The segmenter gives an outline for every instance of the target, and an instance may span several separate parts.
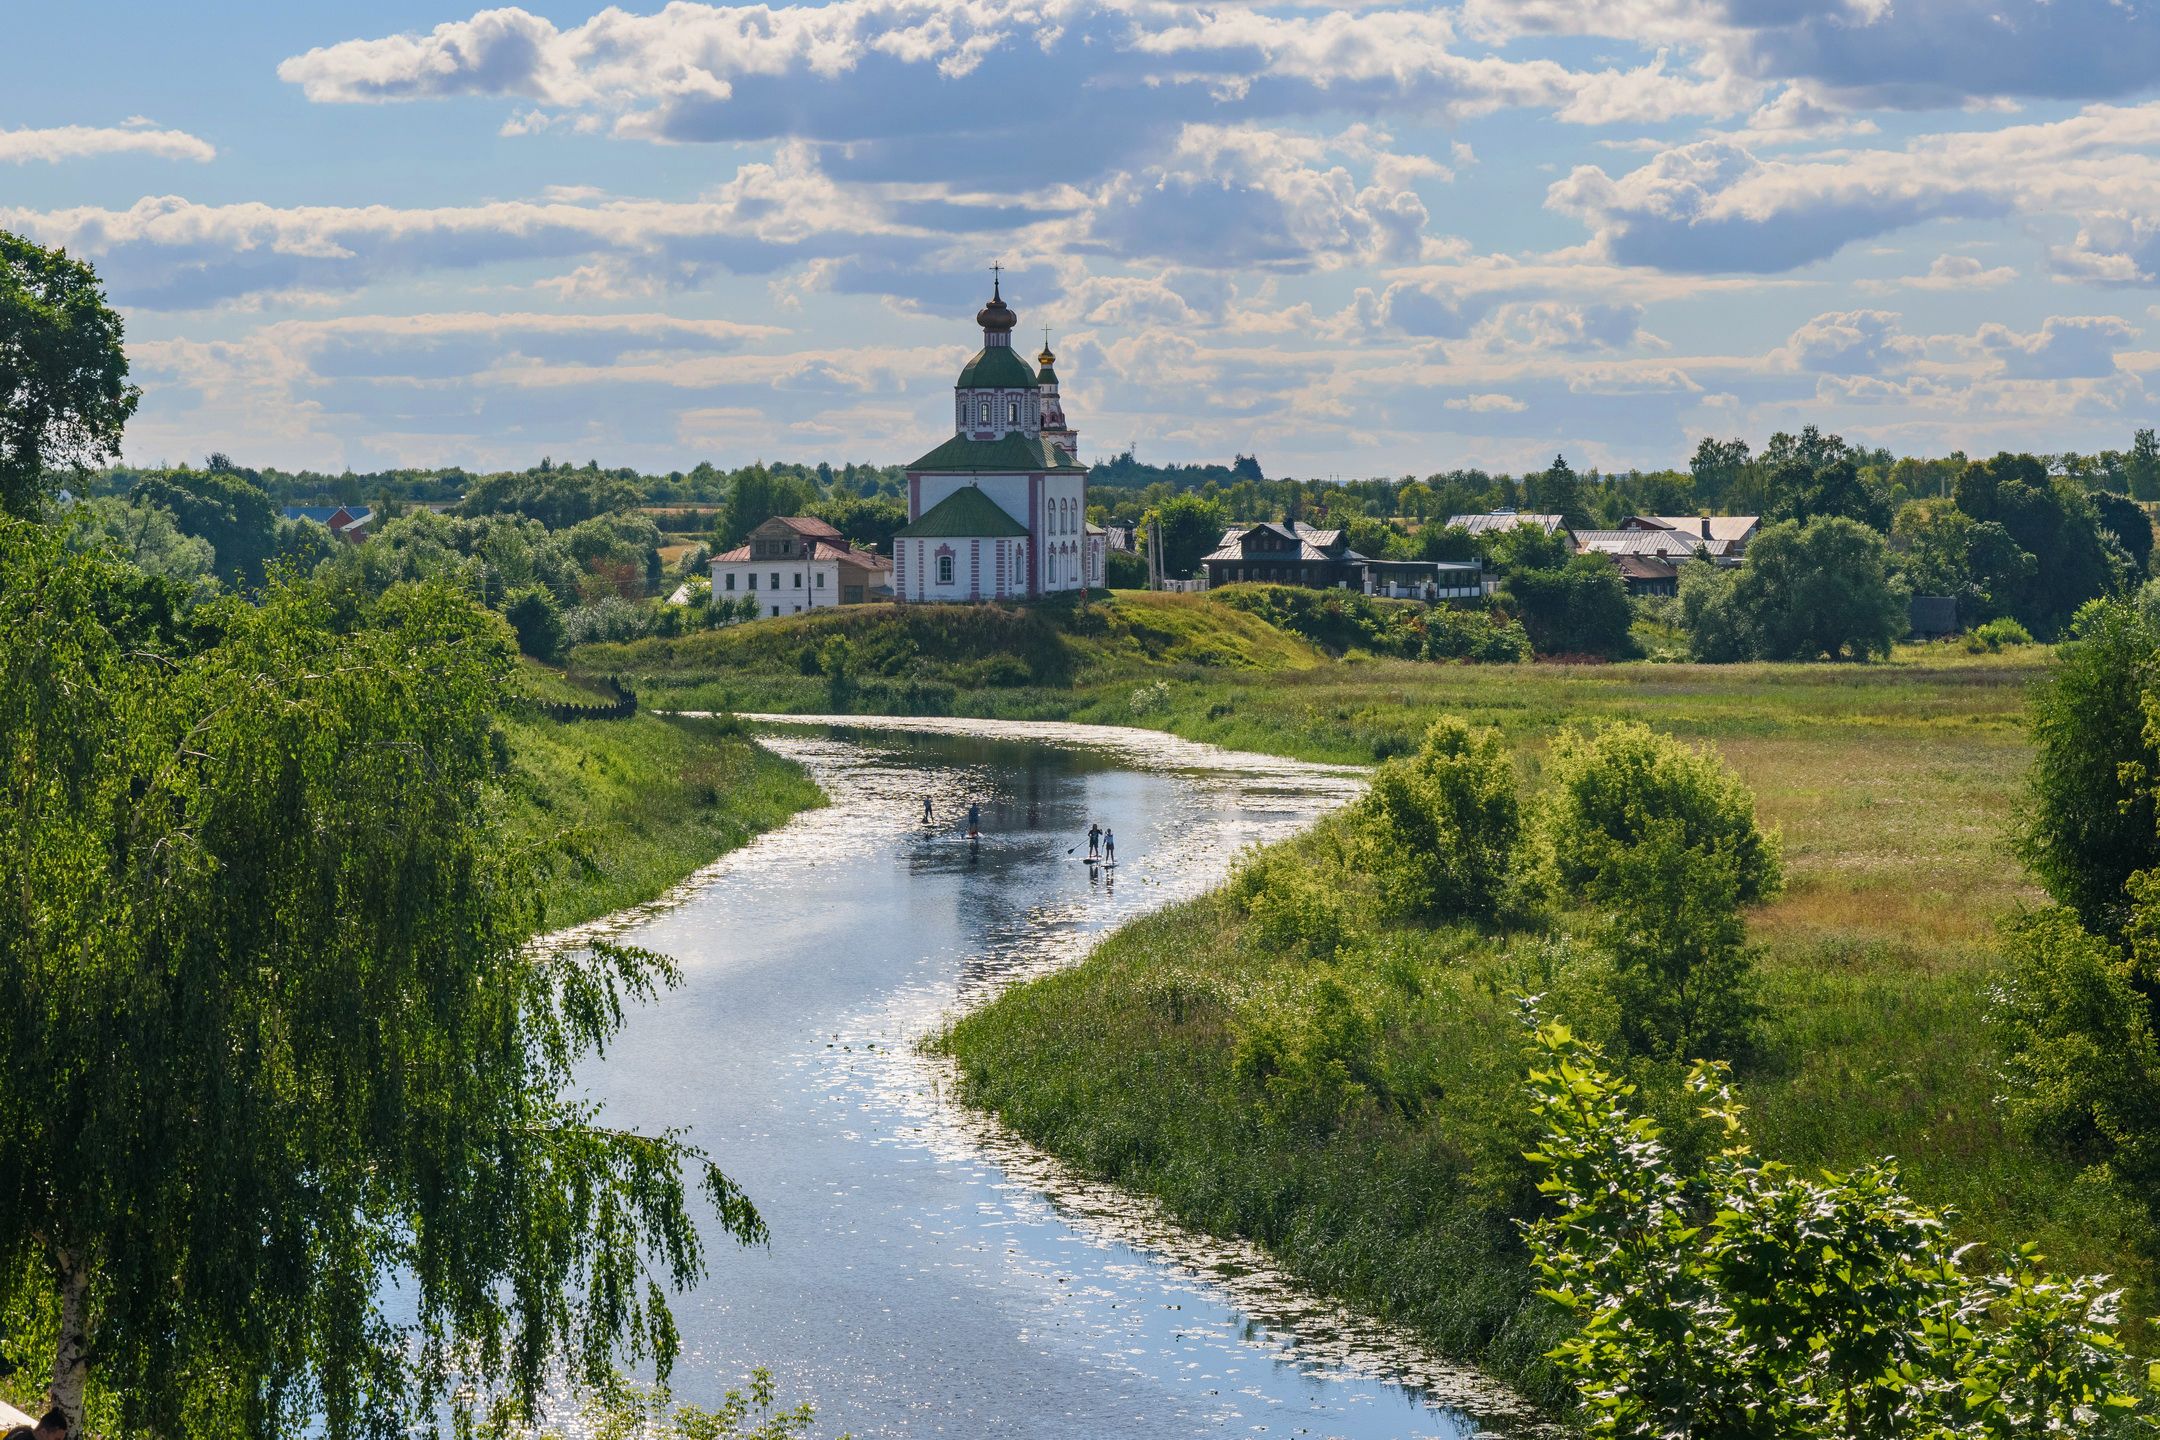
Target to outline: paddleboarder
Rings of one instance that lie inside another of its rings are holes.
[[[970,802],[967,817],[967,829],[969,837],[973,838],[979,835],[979,807],[978,803]]]
[[[923,798],[923,806],[922,823],[926,825],[931,824],[933,819],[932,810],[932,798],[926,794]]]
[[[1088,854],[1091,861],[1099,859],[1101,852],[1102,829],[1099,823],[1092,823],[1087,833],[1088,839]]]
[[[1114,832],[1108,828],[1104,828],[1102,836],[1102,854],[1104,865],[1109,866],[1115,864],[1115,849]]]

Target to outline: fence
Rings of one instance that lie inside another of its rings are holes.
[[[601,682],[615,697],[614,701],[589,704],[560,701],[536,700],[531,703],[539,712],[556,721],[611,720],[628,718],[637,712],[636,695],[611,676]]]

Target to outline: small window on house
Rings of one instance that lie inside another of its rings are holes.
[[[780,589],[780,577],[779,572],[771,572],[770,577],[770,588],[775,589]]]
[[[730,571],[725,578],[725,589],[733,592],[736,588],[736,575]]]
[[[938,584],[949,585],[954,583],[954,558],[949,555],[938,556],[937,567]]]
[[[826,576],[824,572],[819,572],[816,578],[816,584],[817,588],[825,588]]]
[[[777,618],[780,614],[780,607],[776,604],[771,606],[770,613],[773,618]]]
[[[795,588],[802,588],[802,572],[796,571],[793,577]]]
[[[750,572],[747,576],[748,583],[747,588],[754,592],[758,587],[757,579],[754,572]]]

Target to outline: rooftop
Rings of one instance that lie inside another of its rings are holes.
[[[997,440],[979,441],[963,436],[952,437],[904,468],[911,473],[981,473],[1018,474],[1079,470],[1087,468],[1045,439],[1011,432]]]
[[[895,532],[895,538],[1025,538],[1028,533],[1025,527],[995,503],[976,485],[966,485],[956,490],[925,512],[913,523]]]

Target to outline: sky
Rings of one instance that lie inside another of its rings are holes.
[[[0,226],[92,260],[125,318],[133,376],[146,393],[124,449],[132,463],[196,461],[212,450],[279,468],[522,467],[544,456],[659,471],[763,460],[904,463],[942,438],[995,262],[1030,351],[1049,325],[1068,413],[1088,456],[1212,462],[1251,452],[1272,476],[1426,474],[1451,468],[1679,466],[1704,435],[1751,439],[1809,423],[1904,454],[2126,448],[2160,381],[2160,0],[1464,0],[1460,5],[1195,5],[1113,0],[834,0],[829,5],[462,8],[454,4],[12,4],[0,48]]]

